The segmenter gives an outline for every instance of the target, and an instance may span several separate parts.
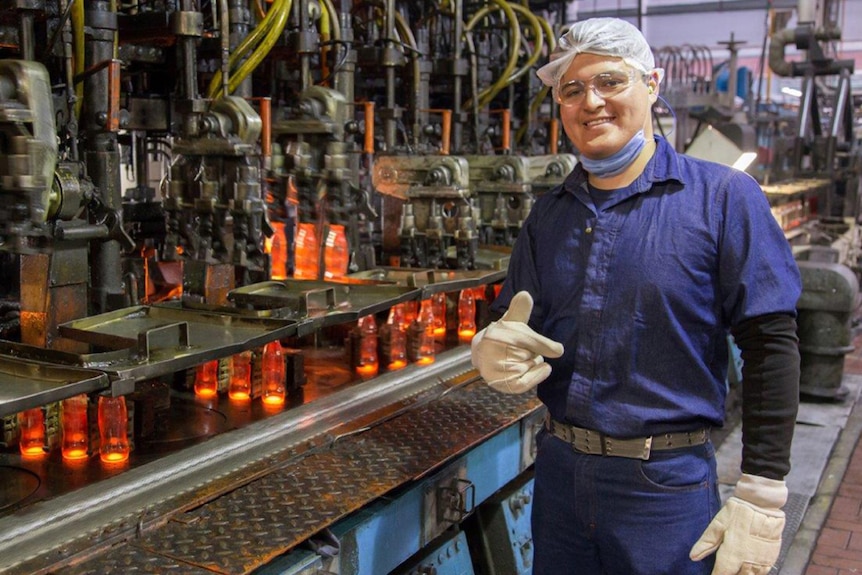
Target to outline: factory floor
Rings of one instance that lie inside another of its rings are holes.
[[[848,391],[842,401],[801,401],[791,455],[792,469],[787,478],[789,497],[785,509],[787,520],[781,554],[770,575],[839,575],[862,574],[862,433],[862,402],[859,397],[862,386],[862,331],[856,329],[853,342],[855,350],[844,357],[844,369],[840,389]],[[740,472],[741,430],[736,426],[721,444],[717,452],[722,496],[729,497]]]

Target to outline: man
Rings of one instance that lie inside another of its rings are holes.
[[[801,291],[800,275],[787,243],[758,184],[743,172],[678,154],[663,138],[654,137],[650,113],[662,78],[646,40],[634,26],[617,19],[598,18],[577,23],[560,39],[560,48],[538,74],[553,90],[567,135],[580,154],[580,163],[561,186],[539,198],[521,230],[511,257],[508,276],[492,311],[507,312],[477,335],[472,344],[473,362],[489,385],[505,393],[522,393],[538,385],[538,395],[549,411],[545,427],[537,439],[532,525],[535,575],[696,575],[766,574],[779,556],[787,489],[783,479],[789,470],[789,452],[798,404],[799,361],[794,310]],[[722,506],[717,488],[716,465],[708,430],[723,425],[728,359],[727,333],[732,334],[743,355],[743,471],[733,496]]]

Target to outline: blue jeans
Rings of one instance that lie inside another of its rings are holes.
[[[537,438],[538,450],[535,465],[534,499],[532,509],[532,531],[534,547],[534,575],[709,575],[713,569],[714,555],[698,563],[689,560],[689,550],[698,539],[720,507],[714,449],[711,443],[674,450],[654,451],[648,461],[579,453],[564,441],[542,430]]]

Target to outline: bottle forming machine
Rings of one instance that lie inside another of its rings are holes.
[[[0,18],[0,467],[0,573],[288,573],[292,574],[529,573],[532,554],[529,531],[533,438],[544,417],[536,395],[503,396],[482,385],[469,360],[469,340],[488,319],[488,307],[506,274],[509,252],[536,197],[561,182],[577,162],[559,129],[555,104],[532,71],[548,58],[566,18],[566,2],[339,0],[130,0],[3,0]],[[767,193],[788,231],[820,220],[814,199],[826,194],[855,210],[858,162],[852,161],[841,113],[826,133],[815,102],[792,135],[786,118],[751,117],[773,141],[794,141],[797,161]],[[841,63],[816,53],[809,68],[797,62],[786,73],[805,75],[814,102],[824,75],[846,79]],[[681,109],[722,109],[684,74],[676,74],[669,93]],[[835,32],[810,29],[812,43]]]

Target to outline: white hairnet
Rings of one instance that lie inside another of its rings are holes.
[[[537,72],[538,77],[547,85],[556,88],[560,80],[571,64],[575,56],[581,53],[588,53],[621,58],[630,66],[646,74],[654,70],[655,62],[652,50],[641,32],[635,26],[624,20],[613,18],[592,18],[575,23],[559,40],[557,48],[551,55],[549,63],[541,67]],[[662,76],[659,70],[659,82]]]

